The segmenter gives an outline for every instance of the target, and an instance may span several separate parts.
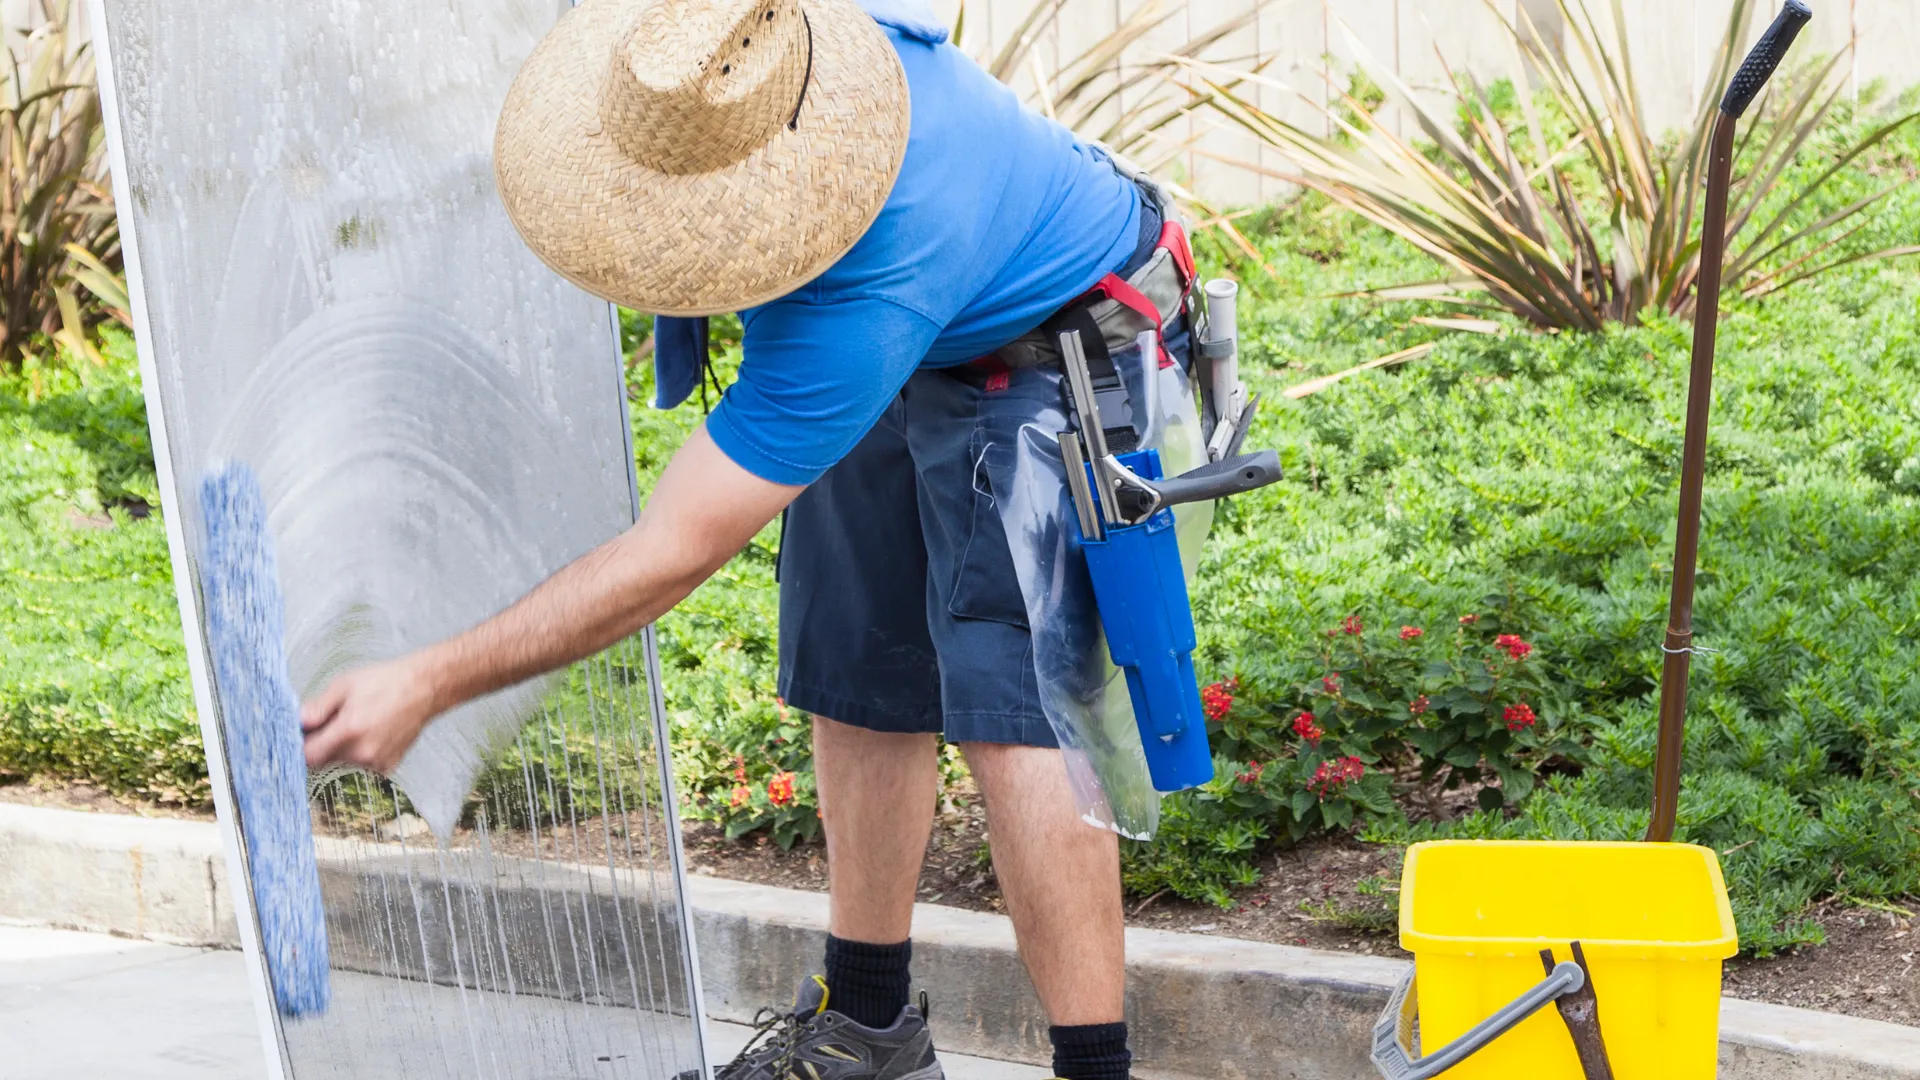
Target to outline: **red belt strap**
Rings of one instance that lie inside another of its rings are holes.
[[[1109,273],[1083,296],[1083,300],[1095,297],[1114,300],[1147,320],[1159,335],[1163,329],[1163,320],[1156,306],[1147,296],[1117,274]],[[1183,294],[1191,289],[1195,278],[1194,264],[1190,246],[1183,229],[1177,222],[1169,220],[1164,224],[1157,248],[1169,251],[1180,277]],[[1171,367],[1175,361],[1161,340],[1159,367]]]

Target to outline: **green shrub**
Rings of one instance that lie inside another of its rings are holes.
[[[1358,821],[1398,816],[1386,774],[1370,770],[1356,757],[1337,755],[1304,741],[1271,758],[1240,763],[1223,757],[1216,759],[1214,780],[1199,788],[1171,795],[1163,801],[1161,829],[1151,842],[1123,841],[1123,882],[1130,891],[1145,895],[1166,891],[1186,899],[1228,907],[1233,903],[1232,888],[1251,886],[1260,880],[1255,861],[1265,841],[1297,840],[1321,830],[1348,828]]]
[[[124,506],[142,510],[158,501],[139,400],[137,367],[129,337],[109,330],[104,343],[108,366],[81,364],[0,379],[0,773],[87,780],[112,790],[174,803],[203,804],[209,797],[199,731],[191,701],[164,530],[159,517],[138,520]]]
[[[1351,299],[1247,305],[1241,335],[1268,391],[1432,339],[1434,354],[1267,410],[1249,445],[1279,446],[1289,481],[1235,501],[1222,515],[1197,588],[1204,669],[1237,677],[1274,732],[1328,668],[1325,630],[1356,611],[1388,637],[1399,624],[1440,628],[1502,596],[1502,628],[1535,644],[1546,717],[1593,730],[1584,773],[1559,764],[1521,809],[1440,824],[1383,817],[1364,823],[1368,836],[1393,842],[1448,834],[1637,839],[1646,826],[1674,508],[1690,327],[1667,318],[1594,336],[1440,336]],[[1913,781],[1920,712],[1919,594],[1912,587],[1920,560],[1920,280],[1902,269],[1852,269],[1796,293],[1729,309],[1719,352],[1696,620],[1704,653],[1694,665],[1680,836],[1722,850],[1746,948],[1763,953],[1820,936],[1806,912],[1818,897],[1891,898],[1920,890],[1920,804]],[[1290,295],[1324,296],[1406,276],[1410,269],[1377,235],[1306,201],[1289,212],[1251,223]],[[1920,229],[1920,198],[1910,186],[1889,201],[1890,235]],[[1910,169],[1916,147],[1903,144],[1891,168]]]
[[[1526,798],[1541,767],[1580,762],[1590,721],[1574,695],[1547,677],[1552,660],[1533,656],[1535,646],[1513,630],[1527,629],[1506,596],[1487,597],[1480,612],[1469,612],[1432,631],[1410,624],[1377,625],[1355,613],[1324,632],[1318,677],[1294,685],[1264,686],[1252,675],[1231,708],[1220,717],[1215,743],[1233,757],[1254,759],[1298,753],[1308,784],[1321,762],[1351,757],[1371,768],[1392,770],[1429,796],[1464,786],[1474,789],[1483,808]]]
[[[1213,785],[1169,799],[1161,838],[1126,850],[1128,887],[1221,903],[1255,874],[1262,847],[1349,825],[1378,841],[1482,835],[1631,839],[1645,831],[1690,327],[1668,318],[1594,335],[1452,336],[1342,294],[1430,269],[1390,238],[1308,199],[1240,221],[1277,274],[1248,271],[1241,338],[1249,371],[1266,392],[1430,340],[1439,346],[1426,359],[1349,379],[1295,403],[1273,394],[1249,445],[1279,447],[1288,481],[1223,506],[1194,596],[1202,637],[1197,663],[1223,680],[1212,696],[1225,764]],[[1920,280],[1895,268],[1864,266],[1728,311],[1720,349],[1697,618],[1704,654],[1696,658],[1679,835],[1722,851],[1746,947],[1761,953],[1820,937],[1807,911],[1822,896],[1887,899],[1920,890],[1920,638]],[[89,779],[162,798],[206,797],[160,522],[114,508],[155,501],[126,339],[108,335],[110,364],[0,385],[0,769]],[[675,759],[686,814],[791,842],[817,828],[806,718],[776,701],[776,525],[660,624]],[[644,485],[702,418],[698,399],[673,412],[634,409],[635,453]],[[1859,239],[1881,245],[1920,231],[1920,188],[1905,186]],[[1450,822],[1430,819],[1429,796],[1448,788],[1500,792],[1502,807]],[[584,749],[563,740],[536,748],[528,768],[571,768]],[[1908,137],[1873,168],[1912,170],[1920,151]],[[1537,721],[1512,732],[1504,711],[1524,701]],[[1496,650],[1507,633],[1533,647],[1523,660]],[[737,358],[737,336],[722,334],[721,377]],[[1202,253],[1220,265],[1232,252],[1205,233]],[[637,364],[632,395],[649,398],[650,365]],[[1292,727],[1301,712],[1313,712],[1317,743]]]

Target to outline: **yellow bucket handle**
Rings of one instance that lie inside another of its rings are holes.
[[[1566,961],[1558,963],[1547,978],[1452,1042],[1430,1055],[1415,1058],[1411,1047],[1416,1016],[1415,972],[1409,969],[1374,1028],[1372,1061],[1385,1080],[1426,1080],[1445,1072],[1563,995],[1578,992],[1586,983],[1586,974],[1577,963]]]

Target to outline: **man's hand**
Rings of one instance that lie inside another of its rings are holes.
[[[321,695],[303,705],[301,716],[307,764],[314,768],[333,763],[353,765],[384,776],[396,767],[437,711],[427,679],[411,657],[351,672],[333,681]]]
[[[302,710],[307,762],[313,768],[340,761],[384,774],[396,767],[430,720],[444,710],[586,658],[628,637],[669,610],[735,554],[803,489],[762,480],[728,459],[702,427],[687,440],[658,481],[638,522],[628,531],[567,566],[505,611],[463,634],[399,660],[344,675]]]

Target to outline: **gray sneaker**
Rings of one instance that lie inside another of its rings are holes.
[[[870,1029],[828,1008],[828,988],[823,978],[815,975],[802,982],[790,1012],[762,1009],[754,1038],[731,1062],[714,1070],[715,1080],[945,1080],[942,1068],[937,1059],[926,1020],[926,997],[922,993],[918,1006],[908,1005],[888,1029]],[[699,1080],[698,1072],[682,1072],[677,1080]]]

